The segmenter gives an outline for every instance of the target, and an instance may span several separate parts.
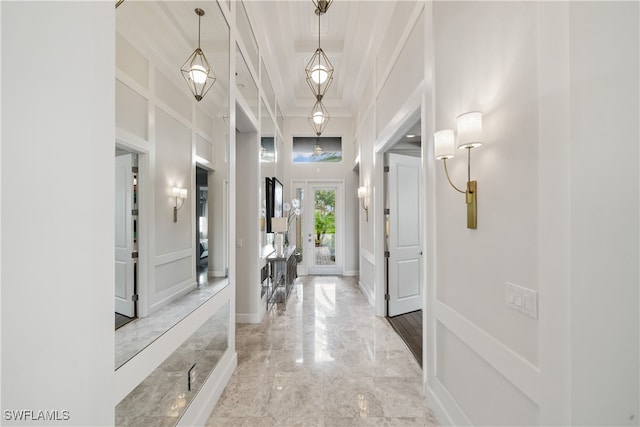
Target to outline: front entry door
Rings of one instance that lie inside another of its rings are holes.
[[[133,154],[124,154],[116,157],[115,162],[115,312],[130,317],[135,317],[135,303],[134,299],[135,289],[135,260],[133,256],[134,248],[134,218],[132,210],[134,209],[134,189]]]
[[[389,251],[388,264],[388,316],[394,316],[422,309],[421,297],[422,257],[421,240],[420,202],[421,198],[420,186],[421,172],[421,158],[394,154],[388,154],[389,170],[387,180],[387,196],[389,211],[388,247]]]
[[[343,226],[343,186],[342,182],[309,182],[308,187],[310,197],[305,197],[305,223],[306,249],[304,258],[306,262],[308,274],[316,274],[339,275],[343,274],[342,243],[344,233]]]

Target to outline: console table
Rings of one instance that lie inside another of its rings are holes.
[[[267,295],[266,301],[267,307],[267,311],[275,302],[282,302],[286,303],[288,297],[297,277],[297,259],[295,251],[295,247],[286,247],[283,254],[279,256],[275,251],[266,257],[268,270],[267,275],[267,287],[266,291]]]

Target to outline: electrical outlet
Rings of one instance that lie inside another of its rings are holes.
[[[188,391],[191,391],[194,386],[195,386],[196,376],[196,369],[195,371],[196,364],[194,363],[191,367],[188,372]]]
[[[537,304],[537,292],[533,290],[507,282],[505,284],[505,304],[509,307],[535,319],[538,319]]]

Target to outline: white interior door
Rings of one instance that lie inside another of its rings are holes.
[[[306,248],[304,258],[307,268],[307,274],[341,275],[343,271],[342,247],[344,232],[343,226],[344,222],[343,204],[343,182],[308,182],[308,196],[304,199]]]
[[[134,248],[133,225],[133,217],[132,213],[134,192],[134,178],[132,170],[133,164],[133,154],[125,154],[116,157],[115,166],[115,312],[130,317],[135,317],[135,306],[134,295],[135,291],[134,266],[134,259],[132,255]]]
[[[420,211],[421,189],[420,181],[421,173],[421,162],[420,158],[395,154],[388,154],[389,171],[387,179],[387,197],[389,208],[389,226],[388,247],[389,251],[388,266],[388,291],[389,295],[388,316],[394,316],[421,309],[422,248],[420,239],[421,231]]]

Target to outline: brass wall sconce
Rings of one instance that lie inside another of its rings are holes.
[[[464,194],[467,206],[467,228],[472,229],[477,229],[477,181],[471,181],[471,149],[483,145],[482,112],[468,112],[457,117],[457,149],[467,149],[467,183],[466,190],[464,191],[455,186],[451,180],[447,167],[447,160],[454,157],[456,139],[454,135],[454,131],[449,129],[439,131],[434,134],[434,144],[435,158],[444,161],[444,167],[447,178],[451,186],[457,191]]]
[[[175,205],[173,211],[174,215],[173,218],[173,222],[177,222],[177,216],[178,210],[180,210],[184,205],[185,200],[187,196],[187,189],[183,189],[178,187],[174,187],[172,191],[172,193],[175,198]],[[181,202],[179,206],[178,207],[178,203],[179,199]]]
[[[367,188],[364,186],[362,186],[358,188],[358,192],[357,193],[360,200],[362,209],[365,211],[365,218],[368,223],[368,205],[365,205],[365,199],[367,196]]]

